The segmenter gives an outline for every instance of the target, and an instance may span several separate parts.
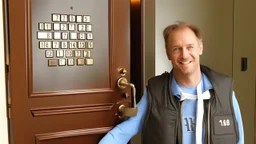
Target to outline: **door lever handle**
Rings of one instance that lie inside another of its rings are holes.
[[[138,109],[136,105],[136,89],[134,84],[128,82],[126,78],[124,77],[120,77],[117,82],[117,85],[119,89],[124,89],[128,87],[131,87],[132,89],[132,93],[131,98],[132,102],[132,106],[131,108],[127,107],[124,106],[126,105],[120,105],[118,109],[119,113],[120,113],[121,117],[127,117],[136,116],[138,111]]]

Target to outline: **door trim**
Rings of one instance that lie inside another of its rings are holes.
[[[144,85],[144,62],[145,64],[144,57],[144,43],[143,38],[144,40],[143,33],[144,28],[143,15],[143,0],[130,0],[130,13],[131,27],[130,31],[131,49],[131,56],[130,61],[131,59],[131,66],[130,64],[131,70],[131,81],[136,87],[136,101],[138,102],[141,98],[143,93]]]

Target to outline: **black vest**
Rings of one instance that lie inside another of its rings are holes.
[[[156,76],[148,81],[147,91],[148,97],[148,107],[143,126],[142,131],[142,144],[182,144],[183,139],[181,122],[182,118],[181,113],[181,105],[180,101],[177,97],[172,95],[172,93],[169,88],[169,86],[172,76],[172,72],[170,73],[165,73],[160,76]],[[212,84],[213,88],[210,92],[211,96],[210,100],[204,100],[205,107],[203,124],[205,131],[205,144],[236,144],[239,138],[238,128],[234,112],[232,99],[233,85],[233,80],[229,77],[225,76],[210,69],[204,66],[201,66],[201,70],[208,78]]]

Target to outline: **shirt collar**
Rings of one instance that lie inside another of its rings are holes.
[[[181,95],[181,92],[178,86],[178,84],[173,74],[171,81],[170,82],[170,90],[171,90],[173,95],[174,95],[180,99]],[[202,93],[208,90],[212,89],[212,85],[207,77],[203,72],[202,74],[202,83],[203,81],[202,85],[203,83],[202,88]]]

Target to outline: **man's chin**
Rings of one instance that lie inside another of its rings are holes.
[[[184,75],[188,75],[192,73],[192,68],[191,67],[187,65],[188,66],[181,65],[179,66],[178,66],[175,68],[173,69],[176,69],[177,72]]]
[[[193,72],[189,71],[182,71],[180,72],[184,75],[189,75]]]
[[[184,75],[189,75],[193,72],[192,71],[190,68],[186,67],[187,68],[180,68],[180,72]]]

